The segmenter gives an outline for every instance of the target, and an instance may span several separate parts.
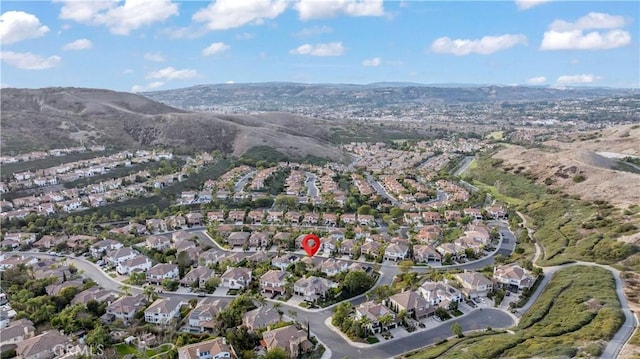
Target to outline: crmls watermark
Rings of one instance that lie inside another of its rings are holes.
[[[81,344],[77,345],[69,344],[59,344],[53,347],[53,352],[55,356],[71,355],[77,357],[103,357],[106,353],[105,347],[101,344],[95,345],[89,345]]]

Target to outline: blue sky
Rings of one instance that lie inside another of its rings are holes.
[[[461,2],[356,0],[233,0],[199,1],[143,0],[99,1],[56,0],[52,2],[36,1],[3,1],[0,16],[1,86],[33,88],[55,86],[91,87],[127,91],[161,90],[210,83],[284,81],[312,83],[347,83],[398,82],[500,84],[507,85],[640,87],[640,1],[607,2],[535,0]]]

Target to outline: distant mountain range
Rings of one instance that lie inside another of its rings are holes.
[[[284,113],[267,113],[256,115],[234,115],[188,112],[153,101],[141,95],[97,89],[72,88],[17,89],[5,88],[1,92],[1,149],[3,154],[9,154],[11,150],[21,151],[99,144],[120,148],[163,147],[204,150],[216,150],[241,155],[253,146],[268,146],[294,158],[310,155],[335,160],[343,160],[343,152],[329,144],[331,134],[326,123],[300,116]]]
[[[347,84],[312,84],[277,82],[268,83],[222,84],[200,85],[186,88],[163,91],[145,92],[145,96],[168,105],[184,109],[241,109],[251,111],[288,111],[309,106],[331,106],[342,107],[363,106],[372,107],[430,105],[464,103],[520,102],[544,101],[579,98],[583,99],[640,94],[637,89],[581,88],[569,88],[561,89],[545,87],[446,84],[430,85],[386,82],[363,85]]]

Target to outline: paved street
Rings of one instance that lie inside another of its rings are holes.
[[[236,183],[234,187],[234,191],[236,194],[244,191],[244,189],[249,180],[256,172],[257,171],[251,171],[240,178]]]

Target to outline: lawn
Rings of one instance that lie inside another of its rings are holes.
[[[518,326],[513,329],[516,334],[504,334],[481,338],[475,341],[464,341],[452,348],[451,343],[444,344],[447,352],[436,355],[440,358],[492,358],[503,357],[516,358],[574,356],[594,357],[600,354],[603,346],[599,344],[610,339],[624,321],[615,289],[615,282],[610,272],[602,268],[585,266],[573,266],[558,271],[538,300],[522,318]],[[436,353],[437,347],[425,349],[425,352]],[[431,358],[435,356],[415,356],[419,358]]]
[[[137,348],[133,345],[121,343],[121,344],[114,345],[119,358],[129,354],[137,355],[139,353],[138,352]]]
[[[499,201],[507,203],[511,205],[515,205],[515,206],[523,204],[524,202],[523,200],[505,195],[499,192],[497,188],[493,186],[480,182],[476,180],[473,180],[473,185],[479,188],[484,191],[490,193],[493,198]]]

